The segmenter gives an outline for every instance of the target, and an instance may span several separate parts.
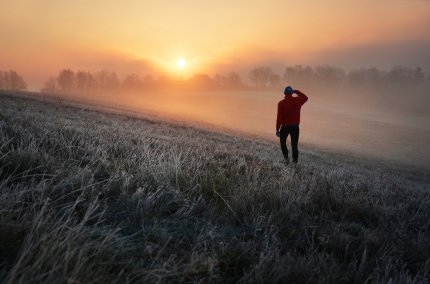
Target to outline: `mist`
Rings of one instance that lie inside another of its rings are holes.
[[[317,148],[364,158],[383,160],[394,165],[403,165],[430,168],[430,153],[425,151],[430,143],[430,115],[427,108],[430,102],[430,78],[420,67],[412,68],[397,65],[388,70],[380,70],[376,68],[356,68],[348,72],[340,68],[327,65],[311,66],[294,65],[286,67],[284,73],[275,73],[271,67],[263,66],[255,67],[248,72],[248,77],[232,72],[210,76],[206,74],[197,74],[189,79],[130,74],[121,79],[114,71],[102,70],[94,73],[80,70],[63,69],[57,75],[48,79],[42,89],[42,95],[50,95],[56,98],[88,103],[101,107],[109,107],[128,114],[173,120],[209,129],[222,130],[255,136],[275,142],[275,122],[278,102],[283,99],[283,87],[290,85],[306,94],[310,100],[302,107],[300,142],[309,149]],[[22,90],[26,88],[25,80],[15,71],[0,71],[0,90]]]
[[[301,145],[307,149],[315,148],[367,158],[374,158],[393,164],[429,168],[430,154],[426,149],[430,143],[430,116],[426,110],[430,97],[400,90],[396,93],[392,88],[362,89],[343,88],[331,89],[302,84],[293,86],[309,96],[309,101],[302,107],[300,141]],[[223,130],[256,136],[276,143],[277,139],[274,134],[277,106],[278,101],[283,99],[283,87],[278,90],[195,91],[158,90],[141,92],[126,91],[118,92],[106,92],[89,95],[85,94],[66,95],[67,98],[103,106],[112,107],[126,113],[174,120],[209,129]]]

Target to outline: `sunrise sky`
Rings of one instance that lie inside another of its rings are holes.
[[[172,76],[189,76],[195,73],[208,73],[212,76],[215,72],[244,71],[254,66],[264,64],[280,70],[287,64],[331,64],[345,68],[374,66],[384,68],[400,64],[413,67],[419,65],[428,73],[430,69],[430,1],[392,0],[329,0],[325,1],[231,0],[133,1],[93,0],[89,1],[29,0],[0,1],[0,69],[14,69],[24,76],[30,88],[37,89],[50,75],[54,75],[62,68],[67,67],[92,71],[107,68],[121,75],[129,73],[163,73]]]

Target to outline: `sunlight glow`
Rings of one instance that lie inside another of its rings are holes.
[[[176,62],[178,68],[180,69],[184,69],[186,65],[186,63],[185,59],[181,58],[177,60],[177,64]]]

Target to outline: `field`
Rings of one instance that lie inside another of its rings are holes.
[[[304,91],[310,98],[302,109],[300,138],[301,144],[334,152],[346,152],[356,154],[363,158],[376,158],[390,163],[430,169],[430,151],[424,151],[430,143],[430,115],[425,106],[429,105],[430,101],[413,97],[406,101],[396,93],[390,95],[383,92],[361,93],[350,88],[331,92],[308,87]],[[155,91],[137,92],[83,93],[63,94],[61,98],[119,109],[129,112],[145,113],[151,116],[191,122],[219,129],[249,134],[274,142],[276,138],[274,135],[277,103],[284,97],[282,91],[266,90],[250,90],[246,91]]]
[[[7,283],[287,283],[426,283],[430,280],[430,178],[426,169],[392,167],[376,160],[320,151],[310,148],[303,149],[298,167],[283,165],[277,143],[228,133],[213,132],[183,124],[120,114],[64,103],[0,94],[0,281]]]

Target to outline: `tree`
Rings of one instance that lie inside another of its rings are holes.
[[[393,66],[395,67],[391,68],[387,75],[390,82],[394,84],[403,84],[414,83],[414,80],[415,74],[413,70],[407,67],[401,66]]]
[[[290,85],[294,85],[296,84],[298,85],[312,82],[314,79],[314,70],[309,66],[296,65],[294,66],[290,66],[286,68],[284,73],[283,76],[283,80],[286,84]]]
[[[65,69],[61,71],[60,71],[57,81],[59,88],[63,91],[67,91],[65,92],[72,91],[75,87],[75,75],[73,71],[69,69]]]
[[[46,92],[53,93],[57,92],[58,90],[57,78],[53,77],[50,77],[44,84],[41,90],[42,92]]]
[[[421,67],[417,67],[414,71],[414,81],[417,83],[423,83],[425,80],[425,76]]]
[[[270,80],[274,74],[271,68],[262,66],[261,67],[255,68],[250,72],[249,77],[249,78],[253,84],[257,87],[267,87],[270,82]]]
[[[77,91],[82,92],[88,91],[95,90],[96,86],[97,85],[94,77],[90,72],[82,71],[78,71],[75,77],[75,86]]]
[[[355,69],[350,72],[349,72],[347,77],[348,79],[348,83],[350,83],[354,85],[363,85],[367,83],[367,77],[366,70],[362,69]]]
[[[16,71],[12,70],[8,71],[0,71],[0,89],[5,90],[14,91],[18,91],[25,90],[27,86],[23,78]]]
[[[216,86],[220,87],[224,87],[225,85],[225,76],[222,75],[218,73],[216,73],[213,79]]]
[[[123,86],[128,89],[133,89],[135,90],[143,87],[143,83],[140,77],[136,74],[130,74],[126,76],[123,81]]]
[[[214,82],[211,77],[206,74],[196,74],[191,79],[187,80],[191,87],[198,88],[206,88],[204,89],[213,88],[214,86]]]
[[[6,88],[4,87],[5,83],[4,84],[5,80],[4,72],[2,71],[0,71],[0,90],[4,90]]]
[[[231,88],[235,89],[243,87],[243,84],[242,79],[239,74],[233,71],[225,75],[221,75],[217,73],[214,77],[213,80],[214,84],[219,87],[224,88]]]
[[[345,71],[342,69],[334,67],[327,65],[320,65],[315,68],[315,77],[318,82],[324,85],[329,86],[340,85],[340,84],[344,83],[346,76]]]
[[[347,74],[347,82],[356,86],[358,85],[369,86],[376,86],[382,84],[383,82],[384,77],[384,73],[374,67],[370,68],[365,68],[355,69],[351,71]]]
[[[225,85],[228,87],[235,88],[239,88],[243,86],[242,79],[239,74],[233,71],[226,76],[226,80]]]
[[[116,73],[107,70],[103,70],[99,72],[95,75],[95,76],[98,86],[99,89],[104,90],[110,90],[117,89],[120,85],[120,81]]]

